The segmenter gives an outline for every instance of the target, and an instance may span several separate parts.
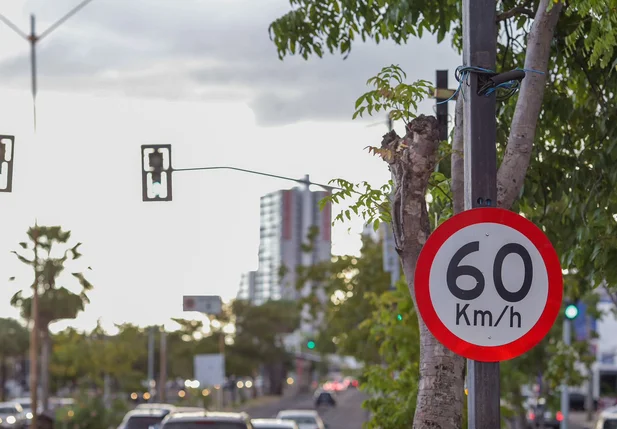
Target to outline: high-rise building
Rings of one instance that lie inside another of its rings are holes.
[[[242,274],[241,278],[239,291],[237,297],[238,299],[243,300],[251,300],[255,293],[255,283],[257,272],[255,271],[249,271],[249,272]]]
[[[260,304],[271,299],[276,300],[283,299],[296,300],[301,294],[296,287],[298,266],[308,266],[331,258],[331,206],[329,202],[321,211],[318,203],[329,194],[324,191],[311,191],[307,186],[278,191],[262,196],[260,203],[260,230],[259,267],[255,274],[253,289],[242,287],[239,296],[256,304]],[[310,233],[313,233],[312,245],[307,247]]]

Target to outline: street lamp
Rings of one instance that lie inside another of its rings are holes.
[[[13,161],[14,157],[14,144],[15,140],[14,136],[4,135],[0,135],[0,192],[12,192]]]
[[[34,131],[36,131],[36,105],[37,83],[36,49],[36,44],[41,40],[48,35],[93,0],[84,0],[39,35],[36,34],[36,22],[34,14],[30,16],[30,34],[25,33],[7,18],[0,14],[0,21],[4,22],[5,24],[17,34],[29,42],[30,46],[31,74],[31,88],[33,104],[33,115]]]

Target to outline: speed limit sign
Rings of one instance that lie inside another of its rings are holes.
[[[445,346],[454,352],[469,359],[486,362],[496,362],[511,359],[528,351],[543,339],[556,320],[562,302],[563,282],[560,261],[550,241],[538,227],[524,217],[507,210],[495,208],[479,208],[462,212],[443,223],[430,235],[419,256],[415,273],[414,285],[418,311],[431,333]]]

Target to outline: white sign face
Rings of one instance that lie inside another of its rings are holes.
[[[463,341],[480,346],[499,346],[513,342],[529,332],[539,320],[546,306],[549,290],[548,274],[544,261],[538,250],[526,236],[511,227],[496,223],[479,223],[462,228],[450,236],[437,251],[430,272],[429,286],[430,298],[438,317],[448,330]]]
[[[202,355],[194,355],[194,378],[200,382],[200,386],[210,386],[223,385],[225,381],[225,365],[224,356],[221,354],[206,354]]]
[[[202,313],[207,314],[217,315],[221,313],[222,309],[222,302],[220,296],[183,296],[183,311],[194,311]]]

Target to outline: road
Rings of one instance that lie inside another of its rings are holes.
[[[349,389],[349,390],[339,393],[337,397],[337,406],[332,408],[320,408],[319,413],[326,424],[328,424],[328,429],[362,429],[362,425],[368,418],[367,411],[362,408],[362,403],[366,397],[363,393],[356,389]],[[284,409],[314,409],[314,403],[311,395],[302,395],[291,397],[283,398],[278,402],[269,404],[259,407],[245,410],[253,418],[274,418],[278,412]]]

